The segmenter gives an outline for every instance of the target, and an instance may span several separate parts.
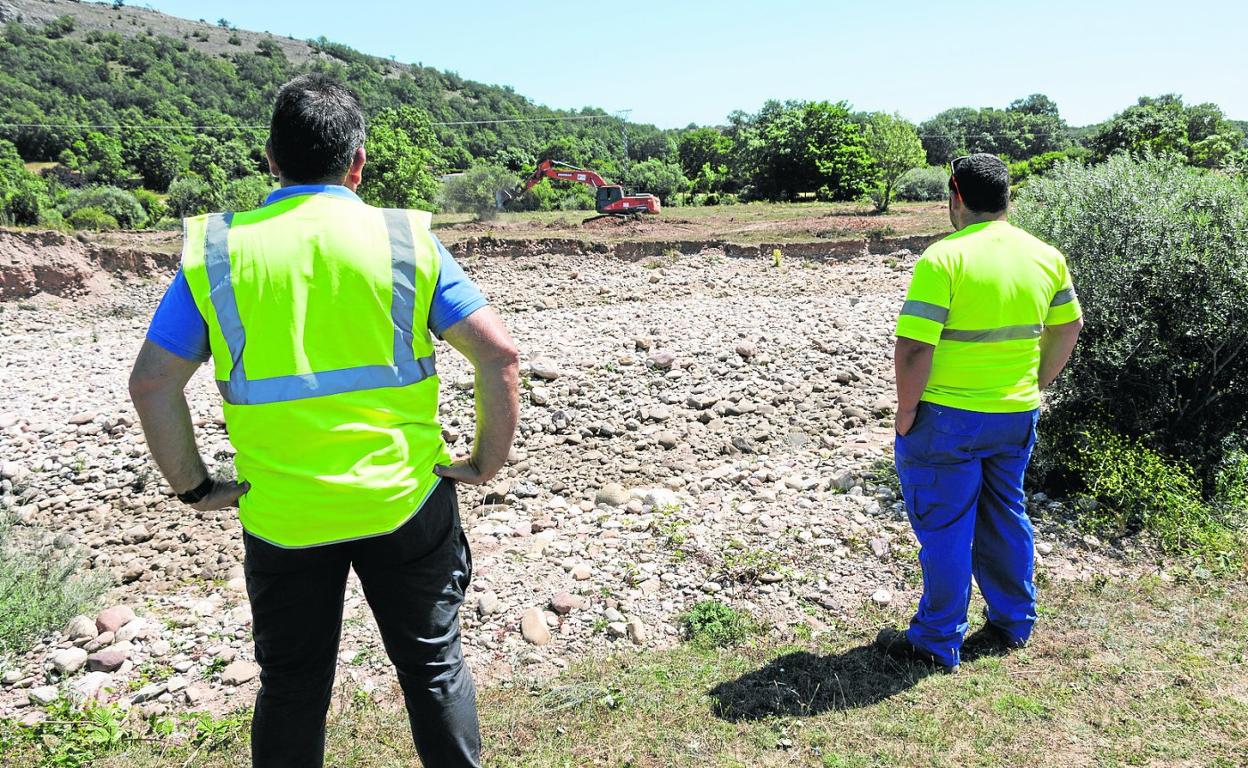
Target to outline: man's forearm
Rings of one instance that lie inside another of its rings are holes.
[[[1038,375],[1040,389],[1046,389],[1055,381],[1067,364],[1075,348],[1082,325],[1081,321],[1058,326],[1051,326],[1045,329],[1040,339],[1040,361]]]
[[[895,370],[899,413],[906,413],[916,409],[926,388],[931,372],[934,350],[934,346],[899,338],[895,351]]]
[[[515,359],[499,363],[488,363],[479,367],[475,373],[476,413],[477,426],[472,458],[474,464],[481,474],[491,476],[499,471],[505,464],[511,449],[519,417],[518,393],[519,365]]]
[[[134,398],[134,404],[144,431],[151,454],[166,480],[175,492],[184,492],[197,486],[206,476],[207,472],[195,441],[191,416],[183,391],[171,392],[155,392]]]

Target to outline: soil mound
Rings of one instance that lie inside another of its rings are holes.
[[[41,292],[67,298],[107,292],[113,284],[112,278],[124,278],[128,276],[148,276],[176,267],[178,255],[152,252],[129,248],[106,247],[84,242],[72,236],[52,231],[18,231],[0,230],[0,301],[23,299]]]

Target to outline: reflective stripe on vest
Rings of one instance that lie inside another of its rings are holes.
[[[392,280],[391,320],[394,326],[394,365],[371,365],[258,379],[247,379],[243,361],[246,338],[233,289],[228,237],[232,213],[220,213],[209,216],[206,223],[204,259],[210,290],[210,299],[231,357],[229,380],[216,382],[224,400],[233,405],[250,405],[289,401],[370,389],[413,385],[436,374],[434,354],[417,359],[413,353],[416,267],[412,229],[405,210],[389,209],[383,211],[391,248]]]
[[[967,342],[997,342],[1039,338],[1043,331],[1043,325],[1018,325],[991,329],[976,330],[946,329],[942,330],[940,338],[944,340]]]

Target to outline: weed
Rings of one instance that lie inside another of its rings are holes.
[[[202,674],[204,679],[210,679],[219,674],[228,666],[228,662],[223,657],[215,657],[205,668]]]
[[[82,709],[75,709],[68,700],[62,699],[49,705],[46,720],[29,727],[18,725],[13,721],[0,720],[0,751],[5,755],[7,765],[27,764],[63,768],[80,768],[92,765],[101,756],[119,748],[126,737],[123,725],[126,713],[116,705],[102,705],[90,704]],[[11,758],[21,758],[22,762],[7,762]]]
[[[775,551],[739,546],[739,542],[733,542],[723,555],[724,566],[728,578],[739,583],[754,583],[765,573],[783,574],[789,570],[783,565],[780,557]]]
[[[1187,465],[1167,458],[1139,443],[1097,427],[1083,435],[1078,448],[1083,464],[1081,471],[1094,503],[1083,503],[1083,522],[1095,530],[1112,535],[1125,535],[1140,529],[1148,531],[1166,552],[1190,555],[1208,566],[1220,570],[1234,569],[1243,562],[1242,537],[1221,522],[1202,498],[1192,471]]]
[[[755,628],[752,618],[747,614],[715,600],[705,600],[697,603],[688,611],[681,616],[679,621],[687,639],[694,643],[709,647],[721,647],[739,644],[747,638]]]
[[[107,586],[105,579],[98,574],[79,575],[79,563],[74,553],[59,551],[48,545],[28,552],[9,540],[9,521],[0,520],[0,654],[25,649],[32,640],[62,626],[70,617],[90,610]]]

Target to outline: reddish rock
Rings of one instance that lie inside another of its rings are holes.
[[[566,615],[575,610],[583,610],[588,607],[588,600],[581,596],[573,595],[567,592],[562,592],[553,596],[551,600],[551,607],[557,615]]]
[[[133,610],[126,606],[115,606],[102,611],[96,618],[96,626],[100,633],[109,632],[115,632],[136,617]]]
[[[90,655],[87,659],[87,663],[90,670],[94,672],[111,672],[115,671],[121,667],[127,659],[128,654],[124,651],[112,649],[106,649]]]

